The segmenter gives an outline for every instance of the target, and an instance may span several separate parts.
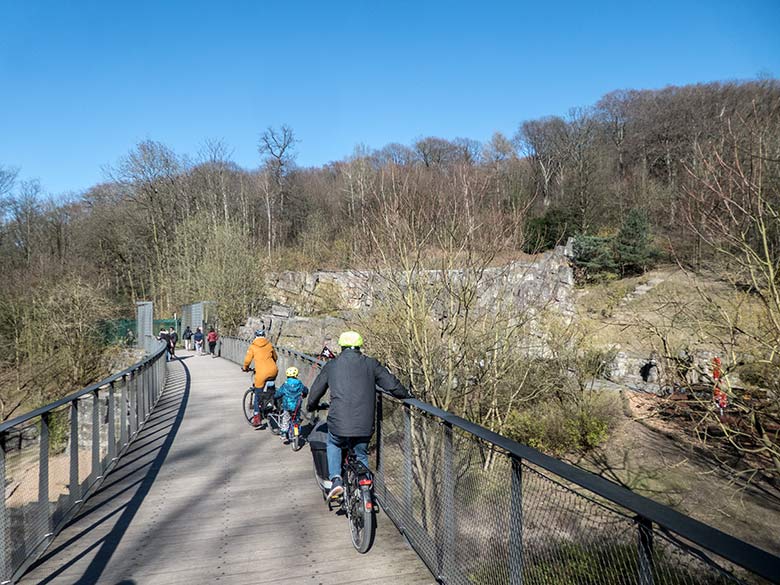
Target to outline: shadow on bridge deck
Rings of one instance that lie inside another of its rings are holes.
[[[269,432],[252,430],[244,421],[239,401],[250,379],[232,363],[203,356],[185,355],[184,359],[169,364],[169,380],[165,391],[145,427],[98,491],[23,578],[21,584],[103,584],[128,585],[224,583],[229,584],[270,583],[304,579],[311,584],[431,584],[436,581],[386,517],[380,514],[376,543],[368,555],[359,555],[351,546],[346,520],[328,511],[314,482],[309,447],[295,454]]]

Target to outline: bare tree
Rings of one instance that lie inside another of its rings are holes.
[[[553,189],[553,180],[561,174],[563,162],[562,141],[566,134],[566,128],[564,120],[559,117],[551,117],[537,120],[523,122],[515,137],[515,141],[522,153],[534,162],[534,167],[539,177],[537,184],[537,191],[542,197],[543,209],[548,208],[551,204],[554,196]]]
[[[18,176],[18,169],[11,167],[0,165],[0,198],[4,197],[10,193],[14,186]]]
[[[292,128],[283,124],[280,128],[268,127],[265,132],[261,135],[258,149],[264,161],[262,173],[261,184],[266,206],[268,255],[270,256],[274,242],[274,222],[281,220],[286,214],[286,201],[290,195],[289,176],[295,161],[294,149],[297,142]]]
[[[714,410],[708,410],[705,417],[719,425],[732,447],[757,461],[753,464],[763,471],[771,469],[775,477],[780,477],[780,365],[780,140],[780,110],[775,110],[769,120],[758,111],[759,105],[754,103],[753,115],[733,121],[724,120],[723,142],[700,148],[698,162],[688,170],[694,182],[687,190],[689,197],[687,216],[689,226],[715,253],[714,261],[735,292],[747,290],[751,293],[745,304],[726,304],[708,294],[702,296],[709,310],[710,319],[723,330],[721,350],[726,358],[724,365],[724,382],[737,418],[733,420],[720,418]],[[738,372],[743,364],[752,362],[761,374],[756,378],[758,398],[733,385],[728,372]]]

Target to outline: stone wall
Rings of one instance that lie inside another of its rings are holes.
[[[242,336],[251,337],[254,330],[260,328],[270,328],[269,337],[277,344],[308,352],[319,352],[325,344],[333,349],[339,333],[347,326],[351,315],[356,312],[368,310],[382,302],[388,290],[388,280],[375,273],[353,270],[349,271],[285,272],[269,275],[267,279],[268,296],[274,304],[267,312],[250,319],[240,332]],[[482,276],[478,297],[479,307],[490,308],[499,305],[515,308],[517,312],[537,312],[544,308],[556,311],[569,320],[574,314],[574,279],[570,263],[571,247],[570,243],[529,259],[515,261],[503,266],[487,269]],[[433,283],[445,276],[439,271],[429,271],[426,276]],[[465,277],[462,271],[450,271],[446,276],[453,281]]]
[[[275,303],[292,307],[297,315],[310,316],[314,315],[335,314],[344,311],[370,308],[382,300],[388,287],[387,280],[372,272],[352,270],[348,271],[286,272],[269,275],[267,279],[268,296]],[[571,247],[570,242],[566,247],[560,246],[551,251],[527,260],[518,260],[504,266],[487,269],[482,278],[480,301],[486,305],[493,304],[499,295],[511,294],[518,308],[553,304],[563,313],[569,315],[573,314],[572,294],[574,282],[572,269],[570,265]],[[442,276],[441,271],[430,271],[426,274],[433,282]],[[447,276],[452,280],[462,276],[461,271],[450,271]]]

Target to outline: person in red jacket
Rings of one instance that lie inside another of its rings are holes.
[[[215,352],[216,344],[218,339],[218,335],[212,326],[207,336],[207,340],[209,347],[209,351],[212,357],[216,357]]]

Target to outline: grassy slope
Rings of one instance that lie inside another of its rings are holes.
[[[695,441],[677,425],[663,420],[655,412],[661,398],[627,391],[623,395],[623,413],[605,445],[581,459],[577,463],[655,500],[670,505],[700,520],[772,552],[780,555],[780,540],[777,536],[777,528],[780,524],[780,492],[760,483],[746,483],[718,464],[712,456],[711,447]],[[682,318],[671,326],[668,315],[669,299],[687,307],[700,302],[701,296],[697,289],[724,296],[724,302],[738,299],[724,285],[714,280],[694,283],[681,271],[670,268],[651,272],[641,277],[588,287],[580,291],[577,306],[579,319],[589,329],[594,343],[619,347],[622,351],[646,357],[654,350],[660,350],[660,341],[648,332],[648,325],[668,327],[673,344],[688,345],[693,349],[713,349],[709,343],[717,333],[710,327]]]

